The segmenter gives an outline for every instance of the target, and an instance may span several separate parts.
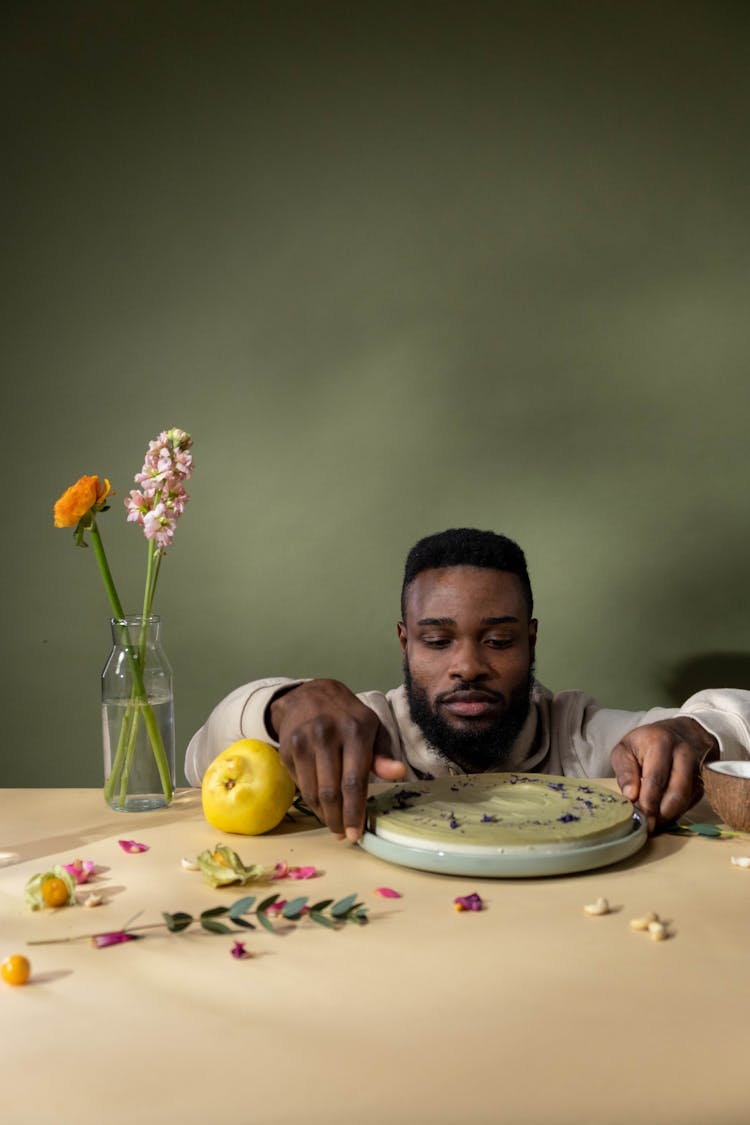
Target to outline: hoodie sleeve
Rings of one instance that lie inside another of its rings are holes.
[[[680,716],[692,718],[717,739],[722,759],[746,759],[750,757],[750,691],[738,689],[707,689],[690,696],[680,708],[654,708],[639,712],[615,710],[600,707],[595,700],[578,692],[562,692],[553,698],[553,727],[557,736],[559,752],[564,771],[580,776],[613,776],[610,760],[611,751],[624,736],[637,727]]]
[[[280,688],[296,685],[305,681],[279,677],[274,677],[252,682],[237,688],[216,705],[206,722],[192,737],[187,748],[185,762],[185,772],[189,785],[200,786],[206,769],[210,762],[235,741],[244,738],[251,738],[277,745],[276,739],[266,726],[265,716],[267,707]]]

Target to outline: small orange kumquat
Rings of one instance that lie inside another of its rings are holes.
[[[21,955],[15,954],[6,958],[0,966],[0,974],[3,980],[10,985],[22,985],[26,983],[30,975],[31,968],[29,960]]]

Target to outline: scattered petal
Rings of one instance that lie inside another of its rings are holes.
[[[182,869],[189,871],[199,871],[200,867],[198,863],[194,860],[187,857],[183,857],[180,862]]]
[[[84,907],[91,908],[101,905],[104,900],[104,898],[102,894],[92,892],[83,900],[82,904]]]
[[[138,939],[140,935],[133,934],[123,931],[115,931],[115,932],[93,935],[90,940],[95,947],[104,947]]]
[[[280,914],[283,908],[287,904],[287,900],[283,899],[279,899],[266,908],[266,913],[275,915]]]
[[[144,852],[149,850],[149,846],[132,840],[118,840],[118,844],[125,852],[133,854]]]
[[[280,861],[274,865],[271,877],[274,880],[289,878],[297,880],[314,878],[318,873],[318,869],[314,866],[291,866],[284,861]]]
[[[74,878],[77,884],[81,884],[85,883],[93,876],[95,869],[95,865],[93,861],[83,861],[77,859],[72,863],[63,865],[64,869]]]
[[[466,896],[460,896],[453,900],[457,910],[481,911],[484,906],[483,901],[477,893],[474,892]]]
[[[233,945],[230,951],[232,957],[236,959],[245,959],[249,958],[253,955],[246,950],[244,941],[234,941]]]
[[[750,856],[731,856],[731,862],[732,864],[741,868],[750,868]]]
[[[403,896],[397,891],[388,887],[376,887],[374,892],[386,898],[400,898]]]

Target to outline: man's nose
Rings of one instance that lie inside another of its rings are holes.
[[[485,654],[481,645],[468,640],[456,644],[453,648],[449,674],[454,678],[469,681],[485,678],[488,672]]]

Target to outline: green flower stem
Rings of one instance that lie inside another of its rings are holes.
[[[142,660],[129,642],[127,629],[124,625],[121,630],[133,673],[134,684],[130,704],[136,708],[128,741],[133,744],[139,711],[142,712],[151,743],[165,798],[170,802],[173,794],[170,772],[158,724],[146,694],[142,670]],[[90,530],[92,545],[116,620],[122,620],[126,617],[118,595],[95,519],[92,515]],[[124,743],[122,729],[112,770],[104,788],[105,798],[110,802],[120,767]],[[152,570],[152,553],[149,549],[149,570]],[[123,728],[127,721],[130,707],[123,718]],[[150,597],[153,598],[153,583]],[[145,640],[142,634],[142,645]]]
[[[119,733],[117,749],[112,763],[112,767],[104,788],[105,799],[110,802],[117,779],[121,771],[123,760],[130,738],[131,727],[135,713],[132,698],[123,717]]]
[[[90,528],[91,540],[94,551],[104,582],[115,617],[119,620],[123,619],[125,615],[117,592],[95,519],[92,514],[92,520]]]

